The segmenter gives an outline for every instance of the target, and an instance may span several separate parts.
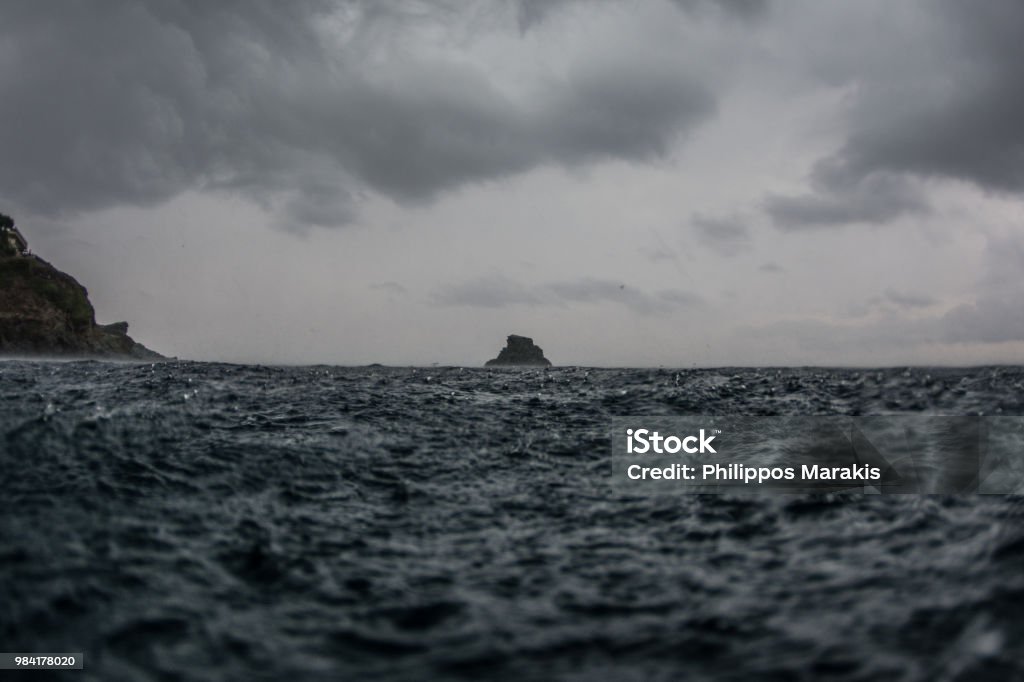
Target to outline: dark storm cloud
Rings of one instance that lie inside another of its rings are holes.
[[[615,281],[596,278],[585,278],[547,283],[535,286],[527,286],[503,276],[493,276],[480,278],[443,288],[434,295],[433,303],[443,306],[459,306],[493,308],[501,308],[519,305],[542,306],[561,306],[571,303],[597,304],[604,303],[617,303],[643,315],[668,313],[674,310],[701,305],[701,299],[692,293],[671,289],[660,290],[652,293]]]
[[[542,164],[573,166],[608,159],[641,161],[664,155],[676,136],[711,116],[716,104],[709,87],[685,75],[662,55],[608,45],[600,57],[568,57],[561,74],[533,84],[526,95],[515,100],[496,86],[486,68],[470,61],[407,53],[401,37],[422,23],[443,22],[455,6],[313,1],[191,2],[107,2],[92,3],[7,2],[0,28],[0,86],[5,94],[0,116],[0,199],[13,208],[51,215],[125,204],[149,205],[194,188],[236,191],[283,212],[285,222],[301,225],[340,225],[352,219],[358,194],[369,188],[402,202],[428,199],[449,188],[523,172]],[[523,2],[529,21],[542,20],[539,4]]]
[[[1020,38],[1020,27],[1024,25],[1024,4],[1016,0],[994,0],[978,3],[943,0],[935,4],[947,21],[949,46],[935,46],[938,60],[933,72],[914,74],[923,84],[906,83],[903,89],[885,81],[867,89],[858,110],[854,129],[836,161],[840,172],[853,179],[879,169],[967,180],[989,189],[1024,192],[1024,102],[1024,42]]]
[[[708,216],[695,213],[691,218],[690,222],[701,242],[721,255],[734,255],[749,248],[749,230],[746,224],[736,216]]]
[[[268,107],[277,104],[286,60],[298,72],[319,68],[323,62],[312,23],[322,9],[320,2],[199,3],[176,2],[6,3],[0,30],[0,79],[5,97],[0,122],[0,144],[5,158],[0,170],[3,199],[44,214],[122,204],[149,204],[202,184],[218,182],[244,184],[260,191],[276,187],[275,177],[288,173],[283,160],[296,152],[270,124]]]
[[[786,229],[854,223],[883,223],[908,213],[927,209],[921,195],[903,176],[964,180],[989,191],[1024,193],[1024,79],[1024,41],[1020,40],[1020,27],[1024,25],[1024,3],[1014,0],[967,3],[956,0],[939,0],[924,4],[921,14],[898,31],[878,30],[871,49],[853,50],[833,49],[827,74],[831,85],[847,85],[853,87],[847,135],[839,151],[817,163],[812,174],[812,192],[803,196],[769,198],[766,208],[778,227]]]

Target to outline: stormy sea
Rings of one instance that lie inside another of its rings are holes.
[[[623,415],[1024,415],[1024,368],[841,370],[813,369],[536,369],[273,367],[177,362],[137,363],[0,361],[0,650],[8,652],[83,652],[84,670],[4,672],[12,679],[145,680],[996,680],[1024,680],[1024,507],[1014,495],[865,495],[857,493],[770,495],[636,495],[610,484],[610,423]]]

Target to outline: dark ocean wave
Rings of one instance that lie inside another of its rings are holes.
[[[75,680],[594,679],[768,679],[915,680],[1024,679],[1024,507],[1015,496],[630,496],[611,486],[609,429],[612,416],[703,414],[1024,414],[1024,371],[1013,367],[960,370],[516,370],[301,367],[285,368],[188,363],[144,365],[10,361],[0,363],[0,647],[4,651],[83,651],[86,670],[53,675]]]

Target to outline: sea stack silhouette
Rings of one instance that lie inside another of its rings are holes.
[[[534,344],[531,338],[513,334],[508,336],[506,346],[501,350],[496,358],[486,362],[484,366],[551,366],[551,362],[545,358],[542,349]]]
[[[26,240],[9,216],[0,214],[0,354],[24,355],[106,357],[146,360],[161,359],[161,355],[150,350],[127,335],[128,322],[117,322],[107,325],[97,324],[94,310],[85,287],[72,277],[31,253]]]

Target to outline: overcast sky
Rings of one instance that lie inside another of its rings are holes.
[[[532,336],[555,364],[677,366],[1024,362],[1024,7],[1020,0],[709,0],[161,1],[48,2],[7,0],[0,9],[0,211],[14,216],[35,252],[86,284],[101,322],[128,319],[133,337],[162,352],[191,359],[287,363],[479,364],[498,353],[508,332]]]

